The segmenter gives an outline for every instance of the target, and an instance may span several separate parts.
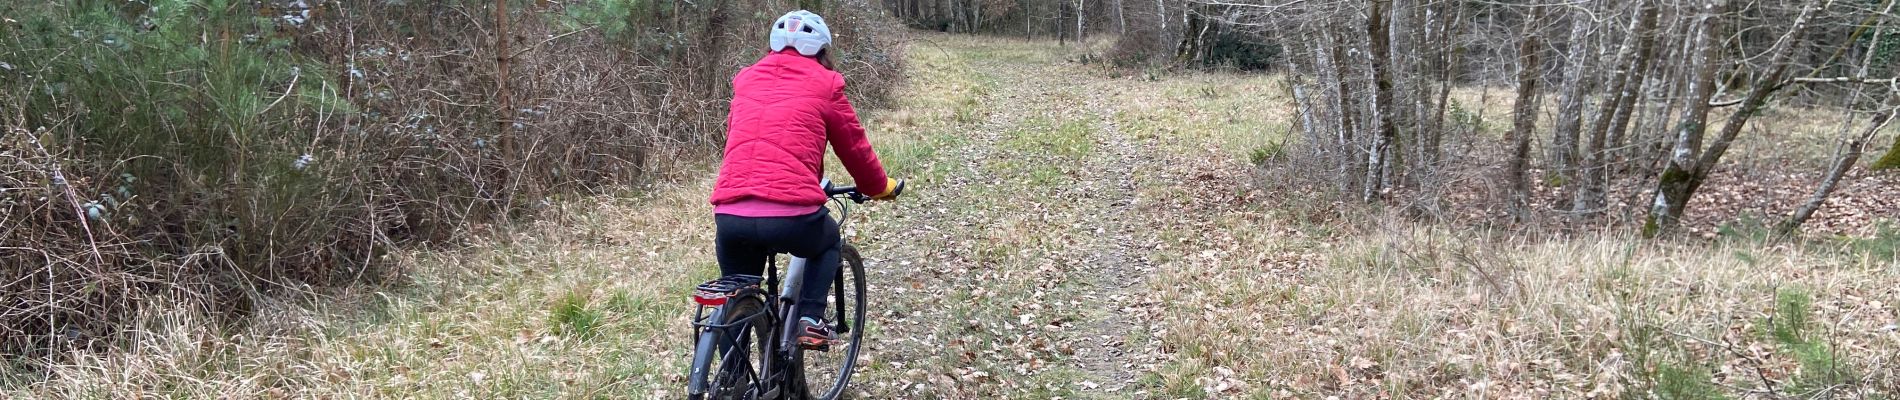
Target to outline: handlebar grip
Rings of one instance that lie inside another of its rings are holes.
[[[824,190],[827,196],[832,196],[848,194],[857,192],[856,186],[851,186],[847,185],[845,186],[827,186]]]

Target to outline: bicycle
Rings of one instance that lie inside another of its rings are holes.
[[[860,348],[865,317],[864,271],[861,256],[855,247],[845,242],[840,255],[842,265],[832,285],[830,308],[832,329],[838,339],[818,352],[841,356],[840,360],[809,365],[808,351],[797,344],[798,322],[795,312],[806,260],[794,256],[788,264],[783,289],[777,275],[777,256],[766,266],[766,276],[740,275],[722,277],[699,285],[693,297],[697,307],[693,319],[695,351],[689,372],[688,397],[693,400],[739,400],[808,399],[831,400],[841,397],[850,379]],[[871,200],[871,196],[858,192],[854,186],[834,186],[827,180],[821,183],[827,196],[839,207],[840,233],[849,219],[849,207],[844,201],[861,204]],[[811,386],[813,380],[830,386]]]

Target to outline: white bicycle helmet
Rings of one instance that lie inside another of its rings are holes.
[[[832,42],[832,35],[822,17],[818,15],[805,10],[799,10],[788,13],[781,17],[774,23],[770,36],[770,47],[773,52],[780,51],[787,47],[796,48],[799,53],[808,56],[815,56]]]

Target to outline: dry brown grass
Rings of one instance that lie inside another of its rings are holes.
[[[1900,270],[1891,255],[1829,239],[1782,242],[1739,239],[1652,242],[1623,230],[1597,228],[1565,233],[1418,224],[1378,211],[1313,203],[1308,194],[1267,192],[1278,186],[1247,189],[1252,169],[1243,154],[1259,140],[1257,130],[1195,130],[1170,123],[1164,134],[1203,137],[1202,141],[1162,141],[1172,152],[1228,156],[1205,163],[1177,163],[1159,174],[1191,185],[1146,185],[1141,197],[1158,201],[1185,199],[1185,221],[1157,218],[1161,274],[1151,280],[1152,314],[1173,361],[1151,377],[1159,392],[1182,398],[1580,398],[1646,398],[1672,388],[1744,397],[1783,396],[1852,397],[1895,393],[1900,355]],[[1844,377],[1830,392],[1795,384],[1823,373],[1798,362],[1795,350],[1765,332],[1783,294],[1813,298],[1811,336],[1831,353]],[[1770,139],[1752,135],[1737,152],[1774,147]],[[1244,87],[1260,79],[1231,79],[1209,86]],[[1813,157],[1782,146],[1768,157]],[[1769,118],[1764,127],[1799,125],[1798,121]],[[1804,140],[1824,139],[1824,131],[1804,132]],[[1476,104],[1475,92],[1457,92]]]
[[[1177,391],[1206,393],[1351,394],[1355,397],[1470,397],[1474,398],[1641,397],[1655,385],[1654,368],[1712,366],[1719,391],[1734,393],[1774,385],[1784,387],[1802,371],[1786,348],[1761,333],[1780,291],[1798,291],[1813,296],[1816,331],[1858,384],[1833,396],[1894,392],[1894,368],[1900,357],[1900,334],[1894,331],[1900,274],[1893,261],[1825,248],[1744,242],[1725,244],[1645,242],[1622,231],[1581,237],[1525,235],[1511,232],[1472,232],[1391,221],[1371,222],[1367,232],[1329,231],[1262,218],[1252,209],[1210,215],[1212,229],[1179,233],[1187,239],[1168,253],[1183,254],[1154,285],[1181,291],[1162,302],[1170,305],[1166,339],[1182,356],[1178,373],[1212,380],[1174,382]],[[1239,372],[1232,375],[1207,373],[1217,367]],[[1638,352],[1654,357],[1646,362],[1631,360]]]
[[[652,198],[595,198],[567,205],[566,215],[481,239],[464,251],[400,253],[393,262],[408,271],[411,283],[398,287],[353,287],[348,292],[269,303],[249,327],[225,336],[188,308],[141,315],[138,331],[114,353],[76,353],[71,361],[44,367],[44,377],[16,376],[38,383],[10,382],[8,397],[47,398],[112,398],[150,396],[183,398],[264,397],[316,398],[397,397],[447,398],[596,397],[670,398],[684,369],[689,309],[677,301],[692,285],[713,275],[709,218],[704,218],[703,194],[709,182],[695,177],[644,188]]]

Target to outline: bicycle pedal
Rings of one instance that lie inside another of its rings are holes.
[[[833,345],[843,345],[844,341],[840,339],[826,340],[811,340],[804,338],[799,338],[799,347],[804,350],[813,351],[828,352]]]

